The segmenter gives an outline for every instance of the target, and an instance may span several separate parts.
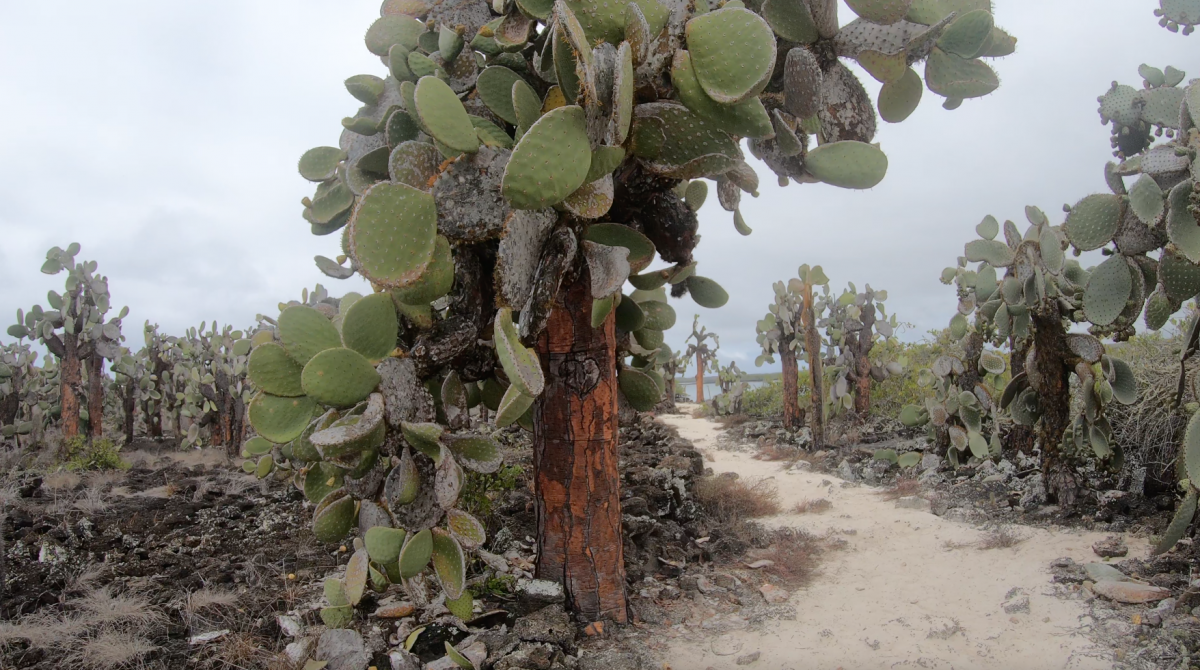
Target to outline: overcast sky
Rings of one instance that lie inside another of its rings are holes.
[[[39,273],[46,248],[77,241],[109,278],[115,306],[130,305],[125,331],[132,349],[141,346],[140,326],[147,318],[173,334],[204,320],[243,326],[319,281],[337,295],[362,284],[325,279],[312,263],[313,254],[337,255],[337,237],[314,238],[302,218],[300,200],[313,190],[295,171],[296,160],[308,147],[337,144],[341,119],[358,108],[342,84],[352,74],[384,72],[360,39],[378,13],[379,0],[210,0],[200,3],[111,0],[101,3],[0,2],[0,288],[0,333],[15,320],[15,309],[44,302],[47,289],[62,290],[62,277]],[[993,63],[1003,82],[997,93],[947,112],[928,90],[919,109],[901,125],[882,124],[877,139],[890,158],[886,181],[871,191],[847,191],[823,185],[778,187],[770,170],[756,163],[763,185],[759,199],[743,198],[742,211],[755,234],[741,238],[713,195],[701,212],[700,273],[718,280],[733,296],[726,308],[705,311],[687,300],[673,302],[680,318],[666,342],[680,349],[695,313],[722,338],[721,356],[755,372],[754,322],[765,313],[774,281],[793,277],[801,263],[821,264],[838,291],[848,281],[889,290],[888,308],[915,326],[906,340],[945,325],[954,310],[953,290],[937,281],[942,268],[952,264],[984,214],[1013,219],[1024,229],[1023,206],[1038,204],[1058,223],[1062,204],[1105,189],[1101,168],[1111,156],[1107,129],[1100,125],[1096,100],[1114,80],[1140,87],[1137,65],[1174,66],[1200,76],[1200,37],[1171,34],[1157,25],[1154,0],[996,0],[996,23],[1019,38],[1017,53]],[[879,85],[863,72],[861,79],[875,95]],[[854,16],[842,6],[843,24]]]

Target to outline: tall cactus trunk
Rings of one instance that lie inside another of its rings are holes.
[[[697,352],[696,393],[696,402],[701,405],[705,403],[704,392],[704,361],[699,352]]]
[[[534,459],[538,549],[536,577],[563,583],[569,608],[585,620],[627,621],[619,480],[615,319],[611,313],[601,328],[590,327],[590,281],[585,270],[571,285],[561,290],[537,346],[545,373],[546,387],[536,406],[534,418]]]
[[[64,355],[61,360],[60,377],[61,411],[60,417],[64,442],[79,434],[80,407],[80,397],[82,393],[82,376],[81,361],[78,355],[78,343],[77,336],[73,334],[65,334],[62,338],[64,346]]]
[[[1038,384],[1034,389],[1037,393],[1041,415],[1037,434],[1042,454],[1042,474],[1048,497],[1052,501],[1065,507],[1072,506],[1078,493],[1079,484],[1072,464],[1061,448],[1062,437],[1070,421],[1069,356],[1066,344],[1066,334],[1057,305],[1053,305],[1047,314],[1033,313],[1035,355],[1033,363],[1037,370],[1025,370],[1031,379],[1037,378]]]
[[[91,438],[99,438],[103,436],[104,389],[104,375],[103,370],[104,358],[94,351],[87,360],[88,374],[88,385],[87,400],[89,419],[89,432]]]
[[[804,307],[802,311],[802,329],[805,339],[805,347],[809,358],[812,408],[811,429],[813,450],[818,450],[824,447],[824,412],[823,367],[821,356],[821,340],[815,320],[812,285],[806,283],[803,292]]]
[[[780,354],[782,369],[783,419],[785,430],[796,430],[802,427],[803,422],[801,416],[799,405],[798,376],[798,365],[795,351],[790,348],[789,343],[781,343]]]
[[[130,445],[134,439],[135,419],[136,400],[138,389],[137,382],[131,377],[126,381],[124,391],[121,399],[122,403],[123,425],[124,431],[125,445]]]
[[[1032,427],[1013,424],[1002,447],[1010,452],[1022,452],[1028,455],[1032,455],[1037,435]],[[1018,340],[1011,335],[1009,341],[1011,375],[1014,377],[1025,371],[1025,359],[1028,353],[1030,345],[1029,340]]]
[[[856,375],[854,391],[854,405],[855,413],[860,417],[865,418],[870,409],[872,376],[870,372],[871,366],[870,361],[865,354],[857,358],[855,362],[856,370]]]

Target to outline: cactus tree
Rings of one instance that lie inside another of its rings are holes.
[[[831,355],[835,347],[837,353],[829,362],[836,375],[831,391],[830,403],[845,409],[852,408],[862,418],[869,412],[872,381],[880,382],[903,372],[903,367],[898,361],[881,361],[874,364],[869,356],[876,343],[893,337],[897,321],[894,314],[888,318],[883,303],[887,297],[887,292],[873,290],[868,284],[861,294],[851,283],[838,299],[830,303],[828,317],[822,321],[826,328]]]
[[[89,419],[90,436],[97,437],[103,433],[104,381],[103,362],[117,357],[122,339],[121,322],[129,308],[123,308],[118,317],[106,321],[105,316],[110,309],[107,278],[96,274],[96,261],[74,261],[81,247],[73,242],[66,250],[56,247],[48,250],[42,272],[53,275],[66,271],[65,292],[61,294],[51,291],[47,297],[51,310],[44,310],[37,304],[28,313],[18,314],[19,323],[9,328],[9,335],[36,338],[60,361],[61,398],[63,434],[67,439],[78,434],[80,417]],[[87,398],[87,409],[81,407],[81,398]],[[87,388],[84,392],[84,370],[87,374]]]
[[[701,404],[705,403],[704,390],[704,376],[707,367],[715,367],[717,363],[716,353],[719,348],[719,336],[715,333],[708,332],[707,327],[699,326],[699,314],[694,316],[693,330],[686,340],[688,346],[683,358],[690,360],[694,359],[696,363],[696,386],[695,401]],[[711,347],[707,341],[712,340]]]
[[[750,233],[737,206],[741,192],[756,193],[759,179],[742,155],[741,138],[784,179],[870,189],[886,175],[887,159],[873,141],[877,113],[868,95],[839,57],[855,58],[885,84],[879,114],[893,123],[906,117],[920,100],[923,82],[911,65],[925,61],[925,83],[951,107],[997,88],[996,76],[980,59],[1010,53],[1016,40],[994,27],[987,0],[886,0],[850,3],[861,18],[841,26],[836,0],[726,4],[718,9],[684,0],[622,2],[438,0],[386,0],[364,41],[388,71],[348,78],[347,90],[365,106],[344,121],[340,145],[309,150],[300,160],[300,173],[318,185],[313,196],[303,200],[305,218],[318,236],[341,231],[341,254],[315,259],[324,273],[341,279],[359,273],[396,303],[397,341],[372,353],[412,366],[403,382],[420,386],[450,379],[505,390],[500,415],[533,427],[540,577],[565,582],[569,603],[582,617],[625,619],[616,446],[616,394],[638,409],[651,407],[661,394],[662,332],[675,321],[665,295],[623,295],[626,278],[642,293],[664,289],[713,309],[729,298],[717,283],[698,274],[691,254],[699,238],[696,212],[712,179],[739,232]],[[643,274],[656,255],[672,267]],[[288,358],[301,367],[312,362],[294,350]],[[409,438],[388,441],[393,456]]]
[[[774,362],[774,355],[779,353],[782,369],[784,424],[789,429],[797,429],[801,423],[801,414],[798,404],[798,356],[807,352],[811,383],[811,401],[812,417],[810,421],[814,448],[821,448],[824,440],[824,405],[822,340],[818,327],[831,302],[827,277],[820,266],[811,267],[806,264],[799,268],[797,278],[790,279],[787,283],[777,282],[773,285],[776,300],[768,307],[769,313],[757,323],[758,341],[764,352],[755,363]],[[815,291],[819,286],[822,292]]]

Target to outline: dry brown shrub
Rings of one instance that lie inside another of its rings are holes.
[[[74,490],[81,483],[81,477],[77,474],[65,470],[45,475],[41,486],[55,492],[65,492]]]
[[[715,418],[716,423],[727,429],[736,427],[751,421],[754,420],[749,415],[739,413],[731,415],[719,416]]]
[[[801,530],[792,528],[780,528],[774,532],[771,545],[765,549],[754,553],[756,558],[770,560],[774,564],[764,569],[779,578],[789,588],[799,587],[807,583],[815,573],[820,561],[822,550],[821,544],[817,538]]]
[[[710,516],[724,522],[778,514],[781,510],[778,491],[775,482],[769,479],[743,479],[727,474],[703,478],[697,481],[695,491],[697,501]]]
[[[909,477],[903,477],[896,480],[895,484],[888,488],[877,491],[875,494],[885,501],[894,501],[903,497],[916,496],[921,490],[921,486],[917,479]]]
[[[153,607],[147,599],[136,593],[128,592],[117,594],[109,587],[103,587],[89,592],[79,599],[70,603],[78,609],[81,625],[88,627],[97,627],[124,624],[134,624],[140,627],[159,624],[165,620],[161,611]]]
[[[805,499],[798,502],[792,507],[791,512],[795,514],[822,513],[832,508],[832,503],[828,500],[821,497],[816,499]]]
[[[978,550],[987,550],[1003,548],[1011,548],[1025,541],[1028,537],[1026,534],[1015,529],[1011,525],[1001,524],[989,529],[980,540],[978,544]]]

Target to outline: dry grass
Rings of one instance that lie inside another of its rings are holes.
[[[115,668],[126,667],[158,648],[149,641],[131,632],[106,630],[74,644],[67,655],[65,667],[109,670]]]
[[[232,592],[207,587],[188,594],[184,609],[185,615],[190,618],[209,610],[216,610],[236,605],[239,599],[239,595]]]
[[[104,490],[120,483],[125,480],[127,473],[123,470],[103,470],[91,473],[87,476],[86,481],[88,487]]]
[[[42,486],[57,493],[60,492],[72,491],[80,484],[82,480],[80,476],[72,472],[64,471],[59,471],[46,475],[43,479]]]
[[[25,616],[15,622],[0,622],[0,647],[22,640],[28,640],[32,647],[47,649],[73,640],[80,631],[78,623],[73,619],[36,614]]]
[[[191,661],[198,667],[216,670],[256,670],[263,668],[290,667],[285,665],[279,666],[274,664],[277,660],[277,656],[257,645],[256,639],[252,634],[241,632],[233,632],[214,642],[206,645],[195,653]]]
[[[163,614],[152,606],[148,600],[137,594],[129,592],[116,595],[109,586],[89,592],[81,598],[70,603],[81,611],[81,624],[91,627],[97,627],[124,624],[130,624],[142,627],[163,623],[165,619]]]
[[[875,494],[885,501],[894,501],[900,498],[917,495],[921,490],[920,482],[914,478],[899,478],[894,485],[888,488],[877,491]]]
[[[768,559],[774,564],[764,569],[776,576],[789,588],[799,587],[811,580],[820,562],[821,546],[817,538],[799,529],[781,528],[774,532],[771,545],[765,549],[754,553],[755,559]]]
[[[243,474],[240,472],[228,472],[222,473],[221,478],[220,489],[227,495],[241,495],[246,493],[259,487],[259,480],[252,475]]]
[[[208,467],[222,466],[230,463],[229,459],[222,448],[210,448],[176,452],[168,452],[163,455],[166,459],[181,466],[194,467],[201,465]]]
[[[1000,524],[989,529],[983,536],[978,543],[978,550],[987,550],[1013,547],[1025,541],[1029,537],[1024,533],[1020,532],[1010,525]]]
[[[816,499],[805,499],[798,502],[790,509],[791,513],[796,514],[822,513],[832,508],[832,504],[829,500],[822,498]]]
[[[706,477],[697,481],[695,489],[696,499],[709,515],[721,521],[732,521],[778,514],[781,510],[778,491],[774,480],[754,479],[742,479],[726,474],[713,477]]]
[[[97,514],[105,511],[110,507],[109,503],[105,500],[103,490],[90,486],[84,490],[82,494],[71,503],[71,508],[90,514]]]

